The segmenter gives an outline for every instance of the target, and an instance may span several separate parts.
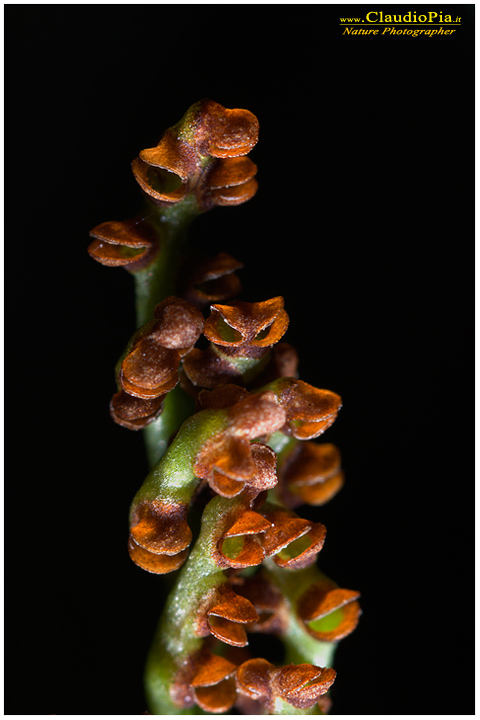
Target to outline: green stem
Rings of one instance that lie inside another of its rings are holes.
[[[279,430],[268,437],[268,445],[277,453],[277,465],[280,466],[284,459],[293,449],[299,442],[296,438],[286,435]]]
[[[170,691],[174,686],[179,671],[186,667],[189,659],[201,648],[204,638],[198,634],[198,614],[199,608],[211,591],[226,582],[224,570],[219,569],[214,560],[215,545],[219,536],[219,520],[225,512],[232,509],[237,501],[216,496],[209,502],[203,513],[201,530],[196,543],[180,573],[175,587],[169,596],[147,661],[146,672],[146,687],[149,706],[153,714],[204,714],[197,708],[180,709],[171,696]]]
[[[337,643],[320,641],[309,635],[297,614],[296,609],[298,599],[312,584],[324,578],[324,576],[315,565],[299,570],[288,570],[280,568],[270,559],[266,559],[263,564],[267,576],[282,592],[284,599],[286,611],[285,615],[287,621],[280,636],[285,646],[285,653],[284,664],[310,663],[319,667],[331,667]]]
[[[317,704],[316,704],[309,708],[304,708],[302,709],[296,708],[280,697],[275,697],[273,712],[267,714],[292,715],[304,715],[308,714],[318,715],[322,715],[324,714]]]
[[[190,224],[200,211],[194,196],[189,196],[184,200],[166,209],[149,205],[147,212],[150,224],[157,234],[159,245],[159,251],[156,257],[148,267],[134,272],[136,313],[138,329],[153,319],[156,305],[168,296],[176,293],[176,281],[179,268],[184,256],[187,244],[187,231]],[[144,439],[149,464],[151,468],[164,454],[171,436],[177,431],[181,424],[191,413],[193,409],[186,395],[179,387],[167,395],[162,415],[144,429]]]
[[[149,466],[152,467],[162,458],[168,446],[170,439],[182,424],[194,411],[194,401],[177,385],[166,397],[163,411],[159,418],[152,423],[146,426],[143,431]]]
[[[132,508],[139,502],[161,498],[180,503],[189,503],[199,483],[199,479],[195,476],[193,468],[196,455],[208,438],[224,429],[228,421],[228,415],[226,411],[218,410],[203,410],[190,417],[184,422],[177,435],[162,458],[150,471],[133,501]]]
[[[183,258],[187,241],[187,231],[191,222],[199,212],[196,200],[193,196],[187,196],[182,202],[178,203],[167,209],[157,209],[150,221],[156,232],[159,240],[159,251],[155,259],[145,269],[134,271],[137,321],[137,328],[152,320],[155,306],[168,296],[175,293],[175,282],[178,269]]]

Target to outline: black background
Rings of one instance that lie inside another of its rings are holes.
[[[282,294],[291,320],[286,338],[299,349],[301,379],[342,394],[344,409],[325,438],[340,446],[348,482],[338,497],[316,512],[329,531],[319,565],[341,585],[362,591],[363,616],[356,632],[340,644],[334,664],[339,674],[333,692],[334,714],[473,714],[473,484],[470,471],[473,409],[473,5],[374,6],[387,12],[436,11],[462,16],[462,25],[451,37],[343,36],[338,17],[361,17],[373,7],[335,5],[10,5],[5,8],[6,60],[6,201],[5,205],[6,405],[5,546],[6,714],[139,714],[146,709],[142,688],[143,663],[161,605],[161,580],[134,567],[126,552],[128,506],[146,472],[141,436],[114,425],[107,410],[114,388],[114,365],[134,327],[133,282],[127,271],[102,267],[87,256],[88,230],[103,221],[131,217],[141,206],[141,195],[129,165],[142,148],[151,147],[192,103],[206,96],[228,107],[246,107],[260,118],[260,141],[250,155],[259,167],[257,197],[238,208],[217,208],[197,219],[191,233],[206,249],[227,251],[245,262],[243,299],[255,301]]]

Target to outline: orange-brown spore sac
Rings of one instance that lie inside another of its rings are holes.
[[[259,617],[258,621],[252,624],[249,629],[253,632],[267,633],[272,634],[281,634],[287,621],[283,614],[284,599],[281,591],[266,578],[261,572],[250,578],[237,577],[234,591],[251,601]]]
[[[260,492],[267,491],[275,487],[278,481],[276,472],[277,462],[277,457],[275,452],[266,444],[258,442],[251,442],[251,450],[252,456],[255,466],[255,475],[249,480],[249,485]]]
[[[171,296],[155,307],[154,319],[141,328],[133,337],[121,363],[118,378],[120,389],[112,398],[109,411],[116,422],[130,429],[139,429],[154,421],[161,414],[167,393],[178,384],[178,370],[183,357],[188,354],[201,334],[204,320],[200,311],[190,303],[182,299]]]
[[[254,177],[257,172],[257,166],[248,157],[240,157],[236,158],[218,159],[208,177],[209,201],[213,204],[220,206],[233,206],[241,204],[249,200],[256,194],[258,187],[258,183]]]
[[[286,410],[287,422],[284,431],[292,435],[299,440],[309,440],[317,437],[333,424],[342,405],[341,397],[332,391],[317,388],[303,381],[292,378],[284,378],[279,380],[275,390],[281,406]]]
[[[171,390],[178,382],[178,368],[182,357],[188,353],[200,336],[203,325],[203,316],[197,308],[182,299],[171,296],[156,306],[153,320],[137,332],[121,365],[119,376],[120,383],[127,393],[145,399],[154,398]]]
[[[110,221],[102,223],[89,232],[93,240],[87,250],[92,258],[104,265],[113,267],[122,266],[131,271],[139,270],[147,266],[159,252],[159,244],[154,232],[150,226],[140,218],[134,218],[124,221]]]
[[[150,572],[161,574],[177,569],[186,558],[188,553],[187,549],[191,542],[192,534],[186,520],[188,506],[184,504],[155,500],[151,502],[144,501],[133,507],[131,512],[129,546],[129,552],[132,559],[137,565]]]
[[[231,408],[229,415],[229,431],[235,435],[240,437],[244,437],[252,440],[267,436],[279,430],[285,417],[284,411],[280,405],[277,398],[274,393],[267,391],[261,393],[255,394],[245,398]]]
[[[155,398],[168,392],[175,387],[178,382],[178,369],[180,361],[180,355],[174,350],[170,350],[157,343],[154,337],[150,335],[138,340],[123,361],[120,369],[119,380],[124,390],[131,395],[145,399]]]
[[[274,557],[274,561],[279,567],[292,569],[292,570],[305,568],[315,564],[318,554],[323,547],[326,535],[326,527],[321,523],[312,523],[310,529],[296,542],[292,543]]]
[[[306,663],[297,665],[291,664],[272,672],[272,689],[274,694],[278,695],[296,708],[303,709],[311,707],[316,703],[320,696],[327,692],[335,680],[336,672],[331,668],[322,668]]]
[[[341,458],[338,448],[331,443],[319,444],[309,441],[298,444],[282,465],[279,474],[279,490],[285,503],[291,508],[304,504],[319,506],[325,504],[335,496],[344,485],[344,475],[341,469]]]
[[[166,393],[151,399],[143,399],[130,395],[123,390],[114,394],[110,403],[110,412],[112,417],[117,424],[132,430],[137,430],[142,429],[155,420],[162,413]]]
[[[317,556],[324,544],[326,535],[326,529],[324,524],[308,521],[299,517],[293,512],[285,508],[267,503],[261,512],[272,524],[271,528],[267,530],[263,536],[264,549],[267,557],[273,556],[274,562],[280,567],[292,569],[298,569],[306,567],[315,563]]]
[[[275,699],[280,698],[296,708],[301,709],[311,708],[321,696],[325,694],[334,682],[336,674],[334,670],[329,668],[321,668],[310,664],[290,665],[278,668],[268,661],[262,658],[256,658],[247,661],[238,667],[236,675],[237,688],[238,692],[252,699],[260,700],[266,709],[273,713],[275,708]]]
[[[235,301],[227,305],[214,304],[211,308],[211,314],[205,322],[203,333],[210,342],[221,347],[222,351],[237,356],[259,357],[265,354],[269,348],[278,342],[285,333],[288,327],[289,319],[284,307],[284,300],[280,296],[265,301],[254,303]]]
[[[213,257],[197,261],[183,268],[181,281],[183,287],[182,296],[198,308],[203,308],[212,303],[229,300],[239,295],[242,287],[236,271],[244,267],[242,263],[227,253],[222,252]]]
[[[173,128],[166,131],[159,143],[156,147],[142,150],[139,154],[140,160],[147,165],[165,170],[176,176],[183,181],[188,180],[189,176],[195,172],[197,165],[197,159],[194,147],[183,139],[177,136]]]
[[[272,392],[250,396],[244,389],[228,384],[223,395],[220,388],[212,393],[210,398],[207,393],[199,394],[199,403],[202,408],[213,407],[228,409],[228,421],[225,430],[211,437],[197,454],[194,469],[196,476],[207,481],[213,490],[224,497],[233,497],[240,494],[246,486],[256,489],[259,493],[276,485],[276,454],[264,444],[250,441],[274,432],[282,427],[286,416]]]
[[[288,328],[289,319],[284,307],[284,299],[279,296],[265,301],[254,303],[235,301],[228,304],[211,304],[211,313],[205,322],[203,334],[211,342],[206,349],[194,348],[183,364],[182,379],[182,386],[190,395],[198,394],[199,388],[212,389],[224,384],[237,384],[241,386],[259,387],[281,377],[297,375],[298,355],[292,346],[287,343],[278,343]],[[245,367],[241,358],[251,358],[254,362]]]
[[[234,675],[237,666],[225,658],[207,652],[196,663],[196,671],[191,682],[195,702],[207,713],[224,713],[231,709],[235,703],[237,695]]]
[[[215,559],[218,567],[241,569],[259,565],[265,557],[265,553],[258,537],[272,526],[263,516],[251,509],[246,508],[235,516],[221,537],[215,555]]]
[[[268,504],[263,507],[261,512],[267,520],[271,523],[271,527],[267,530],[263,537],[263,545],[267,557],[275,556],[284,549],[308,533],[312,526],[311,522],[298,516],[294,513],[277,505]]]
[[[162,554],[151,552],[137,544],[133,538],[129,535],[128,546],[128,550],[130,557],[134,563],[145,571],[155,574],[166,574],[178,569],[185,561],[188,555],[188,549],[173,555]]]
[[[206,614],[208,631],[219,640],[235,647],[244,647],[249,644],[245,627],[249,624],[256,622],[258,618],[257,612],[252,604],[248,599],[236,594],[228,583],[219,588]]]
[[[210,391],[206,389],[201,389],[197,397],[198,409],[225,409],[230,408],[246,398],[250,397],[250,393],[246,389],[234,384],[226,384],[215,388]]]
[[[228,109],[217,103],[206,99],[191,106],[182,119],[166,132],[156,147],[142,150],[132,164],[132,171],[141,188],[152,201],[162,207],[168,207],[183,200],[191,194],[195,197],[199,211],[205,211],[216,205],[237,205],[250,199],[256,192],[258,185],[254,177],[257,171],[256,165],[248,158],[244,157],[254,146],[258,139],[258,120],[250,111],[239,109]]]
[[[270,676],[275,667],[272,663],[262,658],[255,658],[245,662],[237,669],[236,678],[237,688],[240,693],[254,700],[268,700],[271,694],[270,683]]]
[[[219,160],[215,165],[210,174],[209,179],[209,185],[212,190],[217,190],[225,188],[232,188],[249,181],[256,175],[257,167],[248,157],[235,157],[237,158]]]
[[[298,600],[297,611],[309,634],[321,641],[328,642],[338,642],[356,629],[361,613],[361,609],[358,600],[361,594],[357,591],[339,588],[331,581],[326,579],[312,585]]]
[[[245,438],[237,437],[226,433],[222,433],[208,441],[197,455],[194,470],[197,477],[207,480],[210,486],[216,493],[225,497],[235,497],[241,493],[245,485],[253,476],[255,472],[255,464],[252,457],[250,442]]]
[[[169,296],[156,306],[154,313],[155,323],[152,329],[152,335],[158,343],[167,348],[177,350],[182,356],[196,343],[203,329],[204,319],[202,313],[189,302],[180,298]]]
[[[258,143],[259,123],[254,114],[244,109],[229,109],[206,98],[198,103],[197,126],[195,130],[195,144],[199,152],[204,156],[208,155],[219,158],[232,158],[246,155]]]

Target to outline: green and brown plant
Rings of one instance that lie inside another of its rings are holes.
[[[133,219],[101,223],[91,231],[90,256],[106,266],[123,266],[134,278],[138,325],[116,366],[116,390],[110,402],[111,417],[121,426],[144,433],[150,471],[136,493],[130,509],[129,555],[135,564],[154,575],[169,575],[169,588],[146,667],[146,693],[151,714],[224,714],[234,709],[245,714],[326,714],[330,706],[329,690],[337,675],[331,666],[337,644],[355,629],[360,615],[359,592],[341,588],[319,570],[317,559],[326,539],[325,525],[304,519],[295,512],[303,504],[320,506],[334,497],[344,483],[340,455],[334,444],[315,442],[335,420],[342,404],[337,393],[315,387],[298,378],[298,352],[283,339],[290,322],[281,296],[254,302],[237,299],[242,290],[237,274],[243,263],[224,252],[210,258],[189,247],[188,228],[195,217],[217,206],[240,205],[256,195],[256,165],[247,155],[258,142],[259,122],[251,112],[204,100],[193,105],[176,125],[166,131],[157,146],[141,151],[131,166],[146,200],[148,211]],[[251,657],[248,638],[257,633],[274,635],[282,642],[284,657]],[[152,596],[158,597],[158,581],[152,578]]]

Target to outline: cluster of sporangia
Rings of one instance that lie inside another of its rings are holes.
[[[278,667],[265,659],[247,656],[248,633],[272,633],[281,638],[293,622],[299,624],[308,636],[333,645],[355,629],[360,613],[357,592],[340,588],[317,569],[315,560],[325,541],[326,528],[320,523],[300,518],[293,509],[303,504],[320,505],[331,499],[344,484],[337,447],[313,442],[333,423],[341,406],[340,396],[298,380],[296,350],[281,340],[289,323],[282,296],[255,303],[232,300],[242,288],[235,273],[243,264],[223,252],[194,266],[179,266],[176,281],[179,294],[158,299],[153,318],[135,333],[117,366],[118,389],[111,401],[112,418],[129,429],[142,429],[160,420],[166,396],[178,385],[196,401],[196,412],[182,425],[161,461],[153,468],[131,506],[129,550],[133,562],[152,573],[165,574],[188,565],[192,541],[191,518],[219,495],[216,519],[203,546],[211,579],[199,598],[191,597],[188,617],[195,641],[193,654],[178,647],[178,657],[165,649],[171,672],[170,699],[180,712],[197,704],[207,713],[226,713],[234,706],[244,712],[275,714],[279,699],[297,712],[328,712],[328,691],[335,678],[335,671],[306,662]],[[193,106],[178,124],[166,132],[157,147],[142,151],[132,165],[135,179],[166,220],[188,200],[197,214],[217,205],[237,205],[256,193],[255,164],[245,156],[258,141],[258,121],[246,110],[229,110],[207,99]],[[105,265],[124,265],[133,273],[143,271],[161,256],[162,245],[152,225],[140,218],[122,222],[106,222],[92,230],[91,256]],[[279,571],[291,575],[285,586],[276,579]]]

